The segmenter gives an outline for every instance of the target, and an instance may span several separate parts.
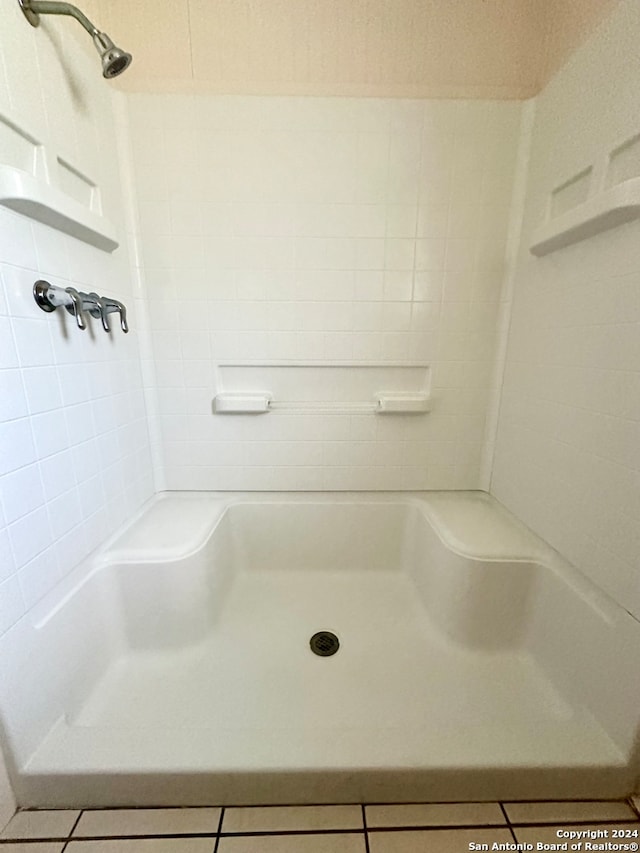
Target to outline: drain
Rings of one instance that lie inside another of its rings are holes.
[[[321,631],[314,634],[310,640],[310,647],[314,654],[321,656],[330,656],[334,654],[338,651],[340,645],[338,637],[334,633],[327,631]]]

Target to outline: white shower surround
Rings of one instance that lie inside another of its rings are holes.
[[[640,4],[625,0],[537,97],[521,242],[514,276],[513,307],[490,492],[625,608],[640,618],[640,291],[640,222],[629,222],[540,258],[534,257],[529,250],[538,229],[548,217],[553,191],[586,171],[583,205],[598,204],[619,181],[630,181],[640,173],[640,122],[636,106],[640,74],[640,57],[634,47],[640,33]],[[580,211],[578,196],[571,211]],[[619,158],[625,149],[630,159]]]
[[[128,97],[138,273],[146,293],[154,369],[150,387],[157,482],[159,489],[246,490],[351,490],[487,488],[492,438],[491,418],[499,390],[493,364],[498,339],[505,331],[503,288],[507,236],[517,241],[518,227],[509,231],[514,181],[521,131],[522,103],[514,101],[398,100],[357,98],[238,97],[146,94]],[[212,401],[219,389],[219,365],[252,364],[308,365],[310,378],[300,384],[306,396],[317,380],[312,369],[333,363],[364,367],[388,363],[429,365],[433,408],[426,418],[398,417],[386,420],[350,413],[274,413],[267,418],[212,416]]]
[[[128,455],[115,459],[113,440],[117,423],[108,422],[109,442],[100,442],[106,423],[93,421],[94,416],[89,414],[88,399],[79,404],[73,396],[79,373],[74,371],[67,344],[51,341],[47,318],[28,312],[34,307],[24,298],[25,288],[33,273],[42,271],[70,283],[92,283],[96,269],[105,287],[126,299],[143,297],[141,283],[137,281],[132,292],[126,275],[126,260],[116,259],[115,265],[95,265],[95,255],[81,251],[69,237],[60,240],[51,236],[46,228],[28,223],[14,214],[2,215],[3,232],[7,237],[3,262],[6,303],[0,298],[0,324],[22,333],[22,347],[16,353],[9,335],[9,369],[3,373],[8,381],[21,371],[25,384],[30,373],[54,371],[62,392],[59,408],[43,414],[38,405],[49,405],[51,399],[37,398],[35,403],[18,394],[25,405],[17,416],[12,407],[8,423],[28,417],[28,430],[20,436],[30,435],[32,430],[46,434],[46,422],[56,422],[61,443],[43,466],[40,459],[31,459],[2,483],[12,489],[18,503],[13,505],[23,509],[19,519],[5,519],[0,511],[0,545],[12,558],[3,565],[10,567],[1,592],[4,593],[1,627],[8,629],[0,640],[2,673],[13,689],[3,706],[14,747],[13,760],[21,768],[36,748],[30,768],[34,772],[14,776],[21,803],[87,803],[87,784],[91,781],[93,802],[114,802],[109,798],[116,787],[116,802],[158,803],[160,800],[180,801],[167,778],[174,773],[179,762],[176,753],[165,753],[173,761],[168,776],[153,778],[144,795],[135,772],[128,782],[119,768],[106,772],[115,736],[126,741],[126,725],[106,734],[100,751],[96,751],[96,731],[86,731],[87,743],[64,741],[57,736],[63,734],[63,727],[58,728],[41,750],[36,747],[58,717],[55,716],[69,706],[71,719],[79,720],[86,713],[85,721],[100,721],[98,700],[104,697],[96,680],[105,672],[111,657],[138,647],[140,636],[125,633],[127,611],[121,607],[122,579],[128,574],[122,562],[118,570],[115,558],[126,560],[126,555],[111,553],[112,565],[104,565],[86,583],[86,574],[97,568],[94,557],[73,567],[101,537],[112,530],[126,515],[133,513],[150,491],[147,445],[138,375],[138,352],[135,343],[129,339],[124,360],[103,351],[104,340],[97,351],[88,340],[84,342],[91,362],[107,383],[104,387],[117,388],[116,377],[123,377],[126,365],[128,381],[124,383],[130,396],[130,422],[126,426],[125,446]],[[573,742],[575,763],[583,765],[583,772],[572,771],[570,789],[565,783],[566,779],[548,766],[546,769],[535,768],[540,754],[528,755],[527,772],[510,777],[509,796],[514,795],[513,783],[519,781],[523,797],[548,796],[616,796],[628,793],[633,784],[632,739],[637,730],[637,709],[639,704],[634,693],[634,681],[629,677],[628,661],[637,660],[637,624],[627,613],[637,592],[632,547],[638,520],[629,518],[637,505],[637,468],[628,465],[627,448],[637,448],[637,434],[632,423],[618,463],[624,459],[625,465],[603,463],[596,446],[587,446],[587,461],[581,454],[577,463],[571,446],[558,457],[547,453],[548,444],[521,440],[532,424],[543,433],[540,413],[547,414],[546,387],[522,372],[523,363],[536,360],[535,346],[530,346],[529,337],[523,336],[524,346],[517,336],[531,331],[539,338],[540,313],[547,309],[555,316],[561,284],[560,275],[545,283],[541,291],[527,285],[516,298],[515,344],[511,348],[511,370],[508,371],[495,491],[526,520],[591,575],[598,588],[543,545],[530,543],[532,550],[511,561],[510,570],[535,561],[546,567],[526,568],[535,580],[527,598],[527,612],[521,626],[526,629],[521,637],[512,637],[517,649],[533,652],[541,678],[533,678],[529,683],[542,689],[545,684],[551,701],[553,726],[564,713],[569,721],[564,747]],[[501,276],[493,276],[490,270],[483,282],[492,289],[490,301],[475,298],[475,279],[463,274],[449,277],[457,288],[460,298],[452,299],[447,321],[440,315],[440,329],[445,330],[449,322],[454,339],[448,352],[454,354],[438,365],[450,407],[444,420],[431,419],[440,431],[426,440],[414,418],[386,422],[386,435],[372,429],[372,420],[351,417],[292,421],[282,418],[266,437],[250,431],[257,429],[257,422],[235,421],[241,425],[241,434],[229,422],[229,434],[214,442],[209,428],[212,415],[204,409],[214,390],[209,387],[205,362],[220,354],[212,351],[213,337],[207,337],[207,346],[186,318],[202,316],[202,300],[198,294],[206,293],[208,300],[212,286],[225,289],[224,277],[207,278],[205,267],[193,268],[189,250],[192,224],[197,226],[202,207],[192,205],[190,198],[180,199],[181,185],[171,176],[167,177],[176,198],[171,203],[167,221],[165,200],[156,195],[141,199],[137,238],[132,245],[139,269],[147,277],[147,298],[166,287],[165,300],[172,303],[159,308],[155,317],[152,310],[153,341],[159,368],[160,414],[156,418],[153,398],[157,382],[147,379],[147,410],[151,413],[155,439],[156,473],[162,484],[165,469],[171,478],[170,487],[227,488],[457,488],[481,485],[482,468],[480,464],[487,404],[496,400],[498,383],[489,377],[495,341],[491,318],[481,319],[484,301],[491,303],[491,312],[503,297],[498,295]],[[244,279],[235,268],[232,299],[218,295],[216,303],[233,302],[244,288],[244,296],[238,300],[244,308],[257,302],[265,305],[272,296],[271,288],[285,287],[278,302],[287,303],[274,310],[277,325],[269,327],[266,337],[254,326],[260,319],[260,312],[254,313],[251,328],[236,328],[233,310],[225,316],[234,320],[222,339],[216,329],[216,339],[236,347],[239,343],[253,347],[259,358],[273,345],[282,359],[308,356],[302,337],[312,344],[315,332],[323,335],[321,347],[314,350],[324,358],[327,355],[327,341],[332,349],[345,356],[344,346],[363,346],[366,358],[399,352],[411,341],[432,336],[430,329],[424,327],[430,312],[415,312],[417,328],[413,326],[414,306],[430,300],[405,300],[411,303],[408,328],[395,328],[398,323],[406,324],[407,309],[383,310],[377,306],[384,303],[402,304],[405,299],[385,299],[385,270],[352,269],[358,322],[368,324],[380,318],[381,327],[342,329],[343,299],[340,291],[345,279],[334,274],[340,270],[316,271],[318,276],[309,276],[310,283],[317,284],[318,278],[330,281],[340,296],[326,299],[333,307],[321,316],[331,318],[327,328],[310,329],[297,337],[288,326],[294,317],[312,316],[315,308],[309,305],[309,312],[290,304],[297,301],[299,293],[288,280],[288,274],[281,278],[271,269],[254,269]],[[105,96],[101,81],[83,82],[78,101],[70,96],[70,83],[65,74],[51,74],[49,70],[57,68],[55,24],[51,43],[49,40],[30,42],[19,13],[9,5],[0,12],[9,33],[6,55],[0,56],[0,100],[29,120],[47,126],[61,149],[72,160],[80,155],[108,165],[106,175],[115,218],[121,218],[117,169],[113,168],[112,128],[106,112],[84,108],[101,103]],[[607,95],[600,70],[607,64],[601,57],[610,58],[611,44],[629,39],[632,46],[640,26],[637,4],[626,0],[594,43],[595,51],[588,44],[578,55],[581,59],[569,67],[569,77],[557,76],[544,108],[560,116],[563,103],[569,124],[592,118],[598,133],[582,134],[579,150],[600,146],[599,154],[618,143],[620,133],[627,138],[636,130],[630,123],[636,114],[620,100],[620,110],[615,113],[614,104],[619,102]],[[629,334],[627,306],[638,306],[632,298],[637,283],[636,229],[628,228],[598,242],[591,256],[604,249],[593,268],[608,258],[624,265],[613,267],[617,284],[626,276],[627,289],[612,303],[610,299],[610,284],[603,276],[599,282],[585,290],[581,281],[574,283],[577,297],[590,322],[599,325],[603,305],[614,307],[615,321]],[[348,101],[359,105],[358,121],[365,121],[357,132],[377,132],[368,121],[378,122],[381,108],[389,110],[389,146],[393,136],[415,141],[417,116],[426,102]],[[410,182],[400,185],[400,197],[385,200],[384,234],[380,231],[380,221],[376,233],[353,234],[348,239],[357,241],[440,239],[440,237],[407,236],[407,207],[417,213],[414,221],[420,223],[421,204],[414,205],[413,194],[407,204],[404,192],[413,193]],[[425,776],[407,770],[404,775],[385,774],[380,787],[360,787],[352,799],[380,799],[380,790],[386,790],[387,799],[405,799],[416,790],[429,791]],[[264,219],[279,203],[272,199],[241,199],[228,203],[246,205],[243,209],[252,215],[246,220],[253,230],[241,235],[244,247],[254,239],[255,250],[264,236],[308,240],[309,234],[262,234]],[[189,269],[185,278],[177,278],[163,269],[150,276],[147,263],[140,258],[140,236],[145,239],[144,229],[160,249],[171,253],[176,249]],[[264,784],[261,788],[251,766],[236,788],[237,777],[218,779],[224,789],[247,801],[273,800],[269,773],[261,777]],[[90,430],[80,465],[74,465],[74,475],[67,480],[65,495],[51,493],[54,480],[72,469],[65,463],[72,457],[70,447],[62,446],[76,425]],[[181,148],[184,126],[180,99],[161,96],[158,100],[160,113],[168,107],[175,111],[166,113],[170,124],[178,116],[173,142],[177,163],[185,150]],[[327,101],[303,101],[308,107],[306,132],[322,132],[326,142],[335,124],[316,125],[328,120]],[[332,496],[337,502],[352,501],[367,504],[378,500],[405,507],[408,514],[414,513],[416,495]],[[545,475],[536,465],[537,457],[552,464],[568,461],[571,475],[580,470],[579,485],[569,488],[566,481]],[[232,114],[237,122],[238,110],[231,109],[229,99],[204,99],[214,105],[195,119],[198,128],[208,122],[212,111],[224,124]],[[629,422],[634,420],[634,409],[629,418],[628,402],[636,399],[626,388],[617,389],[613,413],[606,410],[601,414]],[[235,131],[250,137],[257,126],[251,113],[243,126],[242,105],[247,106],[245,99],[232,99],[238,107],[242,126],[210,127],[213,135]],[[507,778],[483,765],[479,778],[485,783],[483,796],[502,796],[500,786]],[[53,363],[42,365],[34,347],[27,347],[27,328],[38,326]],[[199,609],[203,601],[197,584],[181,586],[178,591],[169,576],[168,591]],[[264,443],[260,447],[269,454],[269,465],[247,466],[244,449],[254,438]],[[489,673],[496,654],[506,654],[482,648],[481,637],[473,638],[472,648],[466,648],[462,654],[471,655],[475,663],[485,661]],[[79,776],[73,778],[64,774],[77,761],[76,769],[82,768],[82,750],[86,749],[84,771],[96,756],[105,763],[99,768],[100,777]],[[274,751],[314,749],[313,737],[271,741]],[[451,219],[447,218],[447,235],[444,239],[456,241],[455,249],[468,239],[468,209],[461,210],[457,220],[458,236],[448,234]],[[377,288],[381,298],[357,298],[358,279],[374,281],[371,272],[380,274]],[[78,517],[73,510],[80,499],[82,508],[90,507],[90,531],[74,536]],[[463,167],[460,187],[468,202],[480,185],[472,162],[467,177],[473,174],[473,180],[465,181]],[[97,447],[105,458],[111,454],[107,476],[94,468],[89,479],[85,479],[88,464],[98,465],[98,455],[90,453],[90,446]],[[52,522],[60,523],[56,508],[62,508],[70,530],[63,543],[56,542]],[[175,643],[190,631],[203,630],[203,624],[186,619],[177,625],[172,640]],[[147,149],[157,155],[154,170],[167,166],[165,136]],[[136,574],[128,579],[132,586],[129,605],[145,607],[142,592],[148,592],[148,586],[136,589]],[[626,63],[624,74],[617,68],[619,92],[636,90],[625,84],[636,73],[636,67]],[[591,270],[591,260],[572,251],[569,259],[578,261],[572,275],[580,277]],[[179,454],[197,441],[197,449],[208,451],[210,462],[198,473],[200,457]],[[13,562],[13,536],[26,553],[27,546],[41,549],[27,560]],[[283,800],[293,801],[285,792],[296,791],[300,777],[279,776]],[[289,447],[312,452],[321,464],[309,464],[304,454],[292,466]],[[183,802],[201,802],[201,777],[189,787]],[[348,797],[347,787],[341,787],[345,777],[329,773],[324,781]],[[519,739],[519,748],[531,749],[533,732],[542,732],[528,725]],[[606,384],[594,391],[588,382],[586,391],[588,401],[608,397]],[[206,508],[202,531],[211,529],[211,506],[206,505],[209,498],[195,498],[191,509],[202,500]],[[594,81],[594,86],[574,85],[586,63]],[[355,209],[359,204],[314,199],[309,203],[333,209],[344,204]],[[638,353],[635,344],[620,336],[624,359]],[[352,466],[353,454],[369,454],[377,463]],[[331,451],[339,449],[347,464],[324,464]],[[438,295],[438,285],[422,274],[431,271],[416,269],[421,287],[435,287]],[[93,81],[94,59],[79,58],[86,68],[85,81]],[[187,158],[194,186],[200,178],[196,158]],[[146,116],[140,116],[137,126],[133,108],[131,113],[133,138],[145,124]],[[136,745],[144,752],[145,743],[136,735],[131,736],[129,755],[134,756]],[[366,349],[373,342],[370,333],[374,332],[379,343],[384,336],[386,350]],[[425,463],[414,475],[410,474],[421,450],[432,471]],[[498,187],[506,211],[509,203],[511,186]],[[62,29],[63,46],[75,56],[78,50]],[[181,542],[168,561],[177,561],[181,549],[188,548],[189,534]],[[526,410],[520,400],[522,388],[529,389],[532,404]],[[97,403],[101,412],[113,419],[106,396]],[[209,252],[214,235],[202,233],[203,252]],[[151,557],[149,537],[143,536],[139,545],[148,558]],[[185,755],[194,747],[189,732],[181,742]],[[614,493],[618,499],[612,513],[601,511]],[[214,217],[215,227],[223,230],[219,249],[227,236],[224,221]],[[576,151],[564,151],[564,161],[573,169]],[[324,798],[322,791],[309,785],[310,796],[316,802]],[[78,636],[97,639],[97,645],[81,647]],[[164,324],[174,323],[170,318],[177,304],[179,329]],[[102,602],[92,594],[99,586],[109,595]],[[197,99],[188,98],[188,121],[194,120],[193,106]],[[469,350],[456,349],[473,334],[473,345]],[[349,730],[348,741],[357,747],[359,733]],[[563,384],[558,365],[552,371],[557,386]],[[81,369],[83,389],[89,395],[88,375]],[[135,477],[127,480],[125,464],[134,465]],[[456,612],[443,606],[431,619]],[[515,139],[505,144],[505,153],[515,154]],[[439,778],[436,796],[443,796],[445,777]],[[460,621],[459,626],[478,627],[474,618]],[[163,651],[159,659],[166,666],[173,652]],[[99,138],[104,156],[98,159],[94,142]],[[526,358],[517,362],[512,358],[527,346]],[[466,638],[459,634],[447,641],[450,647]],[[273,119],[261,114],[257,124],[263,127]],[[587,497],[589,513],[575,510]],[[561,727],[546,732],[550,745]],[[336,235],[314,235],[310,239],[333,240]],[[594,108],[589,99],[595,93],[602,108]],[[477,787],[460,797],[478,798]],[[493,221],[494,226],[507,225],[501,214]],[[264,498],[265,503],[282,501],[282,495]],[[447,461],[440,468],[437,455],[444,451]],[[354,622],[366,635],[368,621]],[[157,550],[153,553],[153,560],[168,558]],[[576,411],[584,404],[579,400],[571,399]],[[233,464],[228,464],[229,453],[238,452]],[[503,728],[494,742],[497,749],[504,733]],[[491,354],[474,364],[479,352]],[[620,51],[621,58],[633,54],[633,49]],[[84,663],[75,672],[69,661]],[[390,285],[403,287],[401,275]],[[447,297],[447,271],[444,270],[444,293]],[[479,334],[466,321],[480,324]],[[467,598],[467,604],[479,603],[480,598]],[[154,370],[145,350],[149,374]],[[400,444],[404,456],[393,456]],[[158,575],[158,563],[147,569]],[[302,448],[303,444],[316,442],[320,446]],[[242,501],[255,502],[256,496],[246,496]],[[614,603],[601,590],[603,587],[618,603]],[[611,338],[602,338],[602,352]],[[304,503],[307,498],[295,495],[295,501]],[[535,323],[531,323],[528,311],[533,309]],[[514,391],[514,376],[522,385]],[[311,190],[325,192],[321,183]],[[459,519],[471,517],[465,511],[460,512]],[[531,419],[522,424],[522,411]],[[591,536],[601,537],[594,548]],[[284,225],[291,223],[282,209]],[[261,739],[258,728],[252,729],[260,743]],[[331,501],[331,496],[323,496],[320,502]],[[602,536],[607,535],[606,547],[602,547]],[[367,118],[367,108],[372,107],[373,115]],[[118,229],[123,237],[125,230],[119,222]],[[443,203],[450,213],[448,196]],[[155,748],[164,741],[156,737]],[[542,175],[539,162],[535,174]],[[358,218],[348,220],[351,228]],[[513,237],[518,229],[511,223]],[[256,106],[260,99],[248,99]],[[53,592],[47,592],[61,578]],[[34,380],[32,391],[40,386]],[[547,484],[554,482],[551,494]],[[516,124],[509,124],[515,135]],[[413,297],[417,278],[413,278]],[[473,386],[483,385],[478,393]],[[105,526],[103,510],[108,513]],[[181,566],[190,565],[190,557]],[[522,651],[514,651],[515,660]],[[516,111],[519,107],[515,104],[509,106]],[[73,127],[74,133],[69,135],[68,128]],[[391,272],[407,272],[406,270],[390,270]]]
[[[0,641],[2,668],[0,705],[17,767],[16,789],[21,804],[39,806],[237,803],[511,799],[624,796],[632,785],[635,771],[631,759],[640,703],[638,684],[618,678],[619,660],[640,654],[640,627],[490,497],[481,493],[166,494],[154,498],[131,527],[105,548]],[[331,658],[315,658],[308,645],[310,634],[327,629],[340,635],[341,649]]]

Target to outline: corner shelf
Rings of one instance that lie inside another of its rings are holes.
[[[20,169],[6,165],[0,165],[0,204],[73,236],[108,253],[113,251],[119,246],[113,225],[104,217],[88,209],[63,191],[36,177]]]
[[[640,217],[640,178],[631,178],[603,192],[540,227],[534,232],[530,252],[539,257]]]

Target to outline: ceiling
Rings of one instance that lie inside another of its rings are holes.
[[[193,91],[253,94],[292,94],[401,97],[475,97],[528,98],[536,93],[619,0],[134,0],[85,0],[82,5],[115,40],[134,54],[134,65],[119,79],[121,88],[131,91]]]

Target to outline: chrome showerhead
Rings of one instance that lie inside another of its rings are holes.
[[[133,58],[131,54],[115,46],[112,40],[105,33],[96,31],[93,35],[93,40],[96,47],[101,56],[104,77],[109,79],[119,75],[131,64]]]
[[[18,0],[23,13],[31,25],[35,27],[39,26],[39,15],[46,14],[67,15],[76,19],[92,37],[95,45],[101,56],[104,77],[110,79],[122,73],[132,63],[132,55],[115,46],[109,36],[102,32],[76,7],[66,2],[57,2],[57,0]]]

